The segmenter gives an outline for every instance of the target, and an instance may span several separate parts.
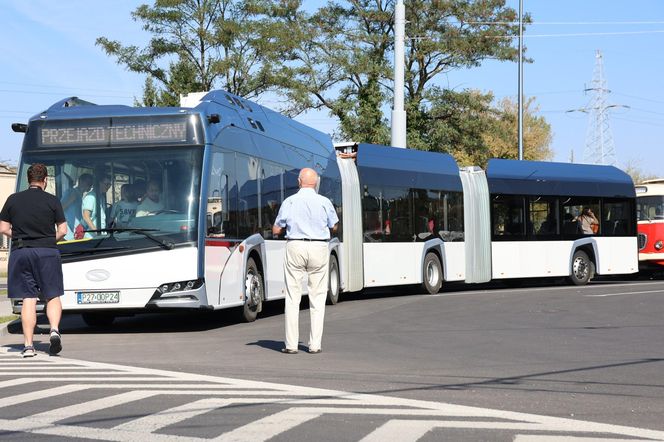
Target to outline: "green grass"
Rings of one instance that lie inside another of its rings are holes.
[[[0,292],[0,297],[6,297],[7,295],[7,289],[1,289]]]
[[[14,314],[7,316],[0,316],[0,324],[18,319],[20,317],[17,315],[12,315]]]

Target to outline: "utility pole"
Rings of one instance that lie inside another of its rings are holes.
[[[519,54],[518,61],[518,160],[524,160],[523,141],[523,0],[519,0],[519,33],[518,50]]]
[[[395,33],[394,56],[394,98],[392,113],[391,143],[393,147],[407,148],[406,139],[407,121],[406,112],[404,108],[404,82],[405,60],[405,7],[402,0],[397,0],[395,7],[395,21],[394,25]]]

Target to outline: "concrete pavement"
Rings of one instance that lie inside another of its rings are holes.
[[[12,314],[12,310],[11,303],[8,297],[4,295],[0,295],[0,317],[8,316]],[[0,323],[0,335],[5,334],[7,326],[11,321],[8,322]],[[0,278],[0,287],[6,288],[6,284],[7,282],[6,278]]]

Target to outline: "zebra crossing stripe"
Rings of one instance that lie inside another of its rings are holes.
[[[34,424],[47,426],[63,420],[90,413],[100,410],[122,405],[142,399],[154,396],[156,392],[143,390],[135,390],[73,405],[49,410],[45,412],[29,416],[21,419]]]
[[[212,440],[215,442],[260,442],[265,441],[306,422],[319,417],[324,413],[314,408],[305,409],[301,408],[291,408],[276,413],[223,434]]]
[[[157,413],[124,423],[114,427],[113,429],[141,433],[153,433],[160,429],[217,409],[232,404],[229,400],[217,398],[206,398],[179,406],[157,412]]]
[[[87,389],[84,385],[70,384],[62,386],[21,394],[4,398],[0,398],[0,408],[11,406],[37,400],[70,393]]]

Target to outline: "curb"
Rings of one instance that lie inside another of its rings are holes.
[[[14,320],[3,323],[0,324],[0,336],[6,336],[10,334],[8,330],[9,326],[15,323],[16,322],[20,323],[20,318]]]

